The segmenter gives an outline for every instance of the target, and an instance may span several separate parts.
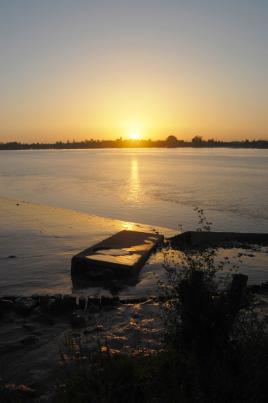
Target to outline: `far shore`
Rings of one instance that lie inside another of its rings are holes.
[[[0,143],[0,150],[25,150],[58,149],[102,149],[113,148],[117,149],[124,148],[231,148],[254,149],[268,149],[268,140],[264,140],[260,139],[256,140],[249,140],[247,139],[243,140],[225,141],[213,139],[204,140],[201,136],[196,136],[190,141],[179,139],[175,136],[171,135],[164,140],[138,139],[135,140],[131,139],[124,139],[120,138],[115,140],[108,140],[86,139],[82,141],[57,141],[53,143],[44,143],[40,142],[36,143],[23,143],[15,141],[12,141],[4,143]]]

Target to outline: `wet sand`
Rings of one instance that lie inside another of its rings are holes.
[[[39,205],[26,202],[0,198],[0,296],[29,296],[35,294],[43,295],[66,294],[99,296],[107,292],[101,287],[89,287],[87,283],[72,282],[71,273],[71,258],[84,249],[124,229],[149,232],[157,231],[167,237],[174,236],[177,231],[165,228],[150,226],[84,214],[71,210]],[[255,246],[252,250],[237,248],[219,249],[219,260],[226,256],[238,263],[242,272],[249,276],[249,284],[258,284],[268,281],[268,247],[261,247]],[[138,283],[134,286],[128,286],[120,291],[121,298],[147,298],[156,294],[158,278],[163,279],[163,252],[159,251],[152,255],[140,272]]]
[[[26,296],[34,294],[56,294],[85,293],[94,294],[98,293],[99,289],[73,289],[70,273],[72,256],[84,249],[124,229],[149,232],[158,231],[167,236],[173,236],[176,231],[165,228],[155,227],[79,213],[71,210],[39,205],[26,202],[0,198],[0,296],[7,295],[17,295]]]

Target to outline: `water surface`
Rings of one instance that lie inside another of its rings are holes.
[[[65,150],[0,151],[0,196],[8,197],[77,210],[82,212],[154,225],[176,228],[181,225],[186,229],[196,228],[196,217],[192,210],[196,206],[204,208],[209,218],[214,224],[215,230],[252,231],[268,231],[268,150],[220,149],[187,149],[129,149]]]

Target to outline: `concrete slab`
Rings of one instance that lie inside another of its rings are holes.
[[[169,238],[172,247],[201,247],[208,245],[218,246],[234,242],[243,243],[262,245],[268,245],[268,233],[246,233],[226,232],[204,231],[188,231]]]
[[[136,276],[141,268],[157,245],[163,240],[163,236],[156,233],[151,233],[123,230],[97,244],[86,249],[73,257],[71,267],[72,275],[79,274],[84,274],[95,280],[103,278],[107,280],[110,278],[125,278],[131,276]]]

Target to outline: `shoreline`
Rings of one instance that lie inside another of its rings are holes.
[[[45,294],[75,294],[71,279],[71,260],[72,256],[84,249],[121,230],[126,229],[149,232],[158,231],[168,237],[176,234],[178,232],[171,229],[129,222],[106,218],[94,215],[90,215],[71,210],[40,205],[7,198],[0,198],[0,209],[2,213],[0,217],[0,271],[6,275],[1,275],[0,288],[0,295],[12,295],[29,296],[36,293]],[[99,293],[100,289],[96,289],[93,293]],[[78,294],[82,292],[78,289]]]
[[[101,145],[96,142],[92,146],[84,145],[83,142],[73,145],[72,143],[59,145],[55,144],[24,144],[13,142],[15,143],[0,144],[0,151],[13,151],[36,150],[88,150],[128,149],[183,149],[187,148],[200,149],[221,149],[225,148],[230,149],[244,149],[264,150],[268,149],[268,141],[254,140],[248,143],[244,141],[222,142],[215,142],[211,144],[209,142],[203,141],[202,143],[196,144],[189,142],[178,141],[179,145],[168,144],[164,141],[155,141],[156,144],[151,144],[154,142],[149,142],[145,140],[125,140],[127,145],[112,145],[110,141],[103,141],[104,145]]]
[[[0,296],[12,296],[29,297],[33,295],[78,295],[98,296],[107,293],[102,287],[89,287],[71,282],[71,260],[72,256],[114,234],[124,229],[148,232],[158,231],[167,238],[180,239],[184,240],[193,237],[199,239],[199,233],[191,232],[184,232],[181,236],[179,231],[167,228],[117,220],[78,212],[78,211],[44,205],[8,198],[0,197],[0,209],[2,213],[0,217],[0,270],[3,274],[0,283]],[[245,274],[250,276],[249,283],[254,284],[251,274],[255,279],[255,284],[265,283],[268,279],[266,273],[268,251],[266,247],[255,247],[247,253],[246,249],[250,249],[250,245],[236,241],[232,243],[228,242],[216,246],[222,249],[221,253],[223,257],[226,253],[233,259],[236,253],[244,256],[245,264]],[[160,275],[163,261],[163,256],[160,251],[151,256],[142,269],[138,284],[126,288],[121,294],[122,299],[138,299],[147,296],[155,296],[156,281],[153,274]],[[226,233],[216,232],[213,237],[224,239]],[[257,238],[259,234],[251,234]],[[208,234],[202,236],[207,238]]]

